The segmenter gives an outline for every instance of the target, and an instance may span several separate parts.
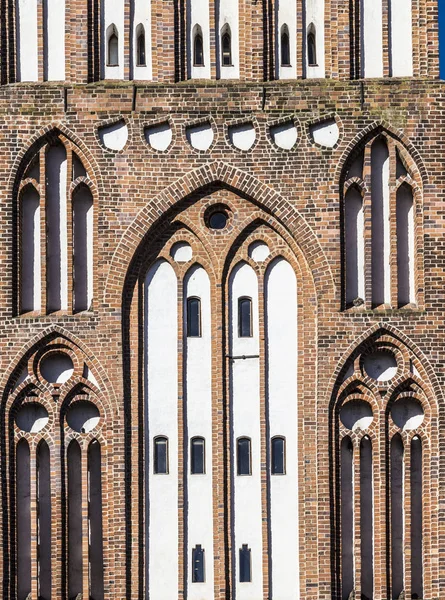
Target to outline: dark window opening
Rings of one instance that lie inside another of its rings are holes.
[[[157,437],[154,441],[154,474],[168,474],[168,439],[165,437]]]
[[[146,66],[146,55],[145,36],[145,32],[143,26],[140,26],[140,30],[137,37],[137,66]]]
[[[221,40],[222,54],[222,66],[232,66],[231,38],[230,33],[226,31],[223,35]]]
[[[251,475],[251,440],[248,438],[239,438],[237,442],[237,475]]]
[[[281,36],[281,66],[290,66],[290,43],[289,34],[286,26],[283,26]]]
[[[251,549],[249,549],[247,544],[243,544],[241,549],[239,551],[239,577],[240,582],[251,582]]]
[[[201,302],[199,298],[195,297],[191,297],[187,299],[187,337],[201,337]]]
[[[282,437],[273,437],[271,443],[271,469],[272,475],[285,475],[285,439]]]
[[[239,337],[252,337],[252,302],[251,298],[243,297],[239,298],[238,305],[238,325]]]
[[[193,55],[193,62],[194,66],[204,66],[203,40],[202,33],[196,33],[194,38]]]
[[[116,32],[113,28],[113,31],[110,36],[108,40],[108,66],[118,66],[119,62],[118,55],[118,37]]]
[[[204,438],[196,437],[191,440],[191,474],[205,474],[205,442]]]
[[[200,545],[196,545],[196,546],[192,551],[192,583],[203,583],[205,580],[205,551]]]
[[[228,219],[228,215],[224,212],[218,211],[211,214],[209,218],[209,226],[211,229],[218,230],[224,229],[227,224]]]
[[[307,40],[307,45],[308,61],[308,65],[311,66],[317,66],[316,47],[316,42],[315,33],[312,31],[308,33]]]

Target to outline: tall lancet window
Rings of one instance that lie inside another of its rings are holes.
[[[114,24],[109,26],[108,30],[107,51],[107,66],[119,66],[119,42],[117,29]]]
[[[317,59],[316,36],[316,32],[315,27],[312,23],[308,28],[307,41],[307,56],[308,66],[317,66]]]
[[[93,309],[93,252],[94,206],[93,192],[94,186],[74,145],[62,135],[55,133],[45,139],[30,161],[23,165],[17,184],[19,264],[18,272],[19,296],[18,313],[48,313],[61,311],[78,312]],[[42,237],[42,227],[45,228],[46,235]]]
[[[411,307],[423,302],[418,290],[421,273],[417,268],[418,251],[422,243],[420,211],[422,206],[422,180],[414,162],[405,149],[395,138],[385,132],[367,138],[363,147],[354,151],[343,173],[342,180],[342,191],[344,274],[344,308],[396,308]]]
[[[203,37],[201,28],[197,24],[194,29],[193,42],[193,66],[204,66],[204,54]]]
[[[281,66],[290,66],[290,47],[289,30],[287,25],[283,25],[281,29],[280,49],[281,53]]]
[[[363,598],[375,599],[377,580],[384,578],[387,597],[396,600],[402,597],[419,598],[433,597],[434,578],[425,567],[425,553],[429,551],[430,541],[427,536],[436,536],[437,518],[424,510],[435,493],[424,485],[425,479],[430,480],[434,466],[430,464],[431,448],[426,454],[425,447],[430,444],[436,445],[437,425],[435,399],[429,396],[430,384],[419,375],[425,372],[415,355],[398,340],[382,330],[352,353],[339,378],[334,392],[332,408],[335,418],[331,433],[332,447],[335,451],[335,493],[339,499],[336,509],[339,537],[333,536],[333,551],[339,576],[335,596],[347,600],[353,595]],[[385,510],[380,509],[384,498],[386,503]]]
[[[231,27],[227,26],[223,30],[221,38],[221,53],[222,61],[221,59],[222,66],[232,66],[232,44],[230,28]]]
[[[136,62],[136,66],[146,66],[146,49],[145,30],[144,26],[140,23],[136,29],[136,55],[137,59]]]

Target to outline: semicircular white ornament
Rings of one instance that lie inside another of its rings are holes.
[[[185,263],[190,261],[193,256],[193,252],[192,248],[189,243],[181,241],[174,243],[170,251],[170,255],[176,262],[181,263]]]
[[[229,139],[232,145],[241,150],[246,151],[250,149],[253,145],[255,141],[256,137],[255,129],[252,123],[248,122],[249,123],[236,124],[228,127],[228,133]]]
[[[248,250],[249,257],[256,262],[262,262],[267,259],[270,254],[269,248],[265,242],[259,241],[255,241],[250,244]]]
[[[105,147],[112,150],[122,150],[126,144],[128,139],[128,128],[124,120],[119,120],[117,122],[99,127],[98,132],[100,140]]]
[[[170,146],[172,139],[172,130],[170,125],[168,122],[164,122],[150,126],[147,126],[144,130],[145,139],[150,146],[154,149],[160,151],[165,151]]]
[[[292,121],[287,122],[278,124],[270,126],[270,129],[269,129],[271,137],[276,146],[282,149],[288,150],[292,149],[295,144],[297,140],[297,129]]]
[[[190,145],[194,148],[198,150],[204,151],[208,150],[213,142],[214,136],[213,129],[210,122],[202,123],[186,127],[186,137]]]
[[[315,123],[317,124],[310,125],[310,131],[313,141],[318,145],[330,148],[334,147],[338,141],[340,136],[340,131],[335,119],[331,118],[321,122]]]

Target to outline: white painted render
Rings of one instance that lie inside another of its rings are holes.
[[[185,424],[187,437],[188,459],[184,462],[187,466],[187,557],[187,599],[192,600],[212,599],[214,595],[213,538],[213,496],[212,473],[212,400],[211,329],[211,302],[209,277],[202,267],[195,265],[187,272],[184,281],[184,332],[186,332],[187,308],[187,298],[193,296],[201,299],[201,337],[185,337]],[[191,474],[190,453],[190,443],[192,438],[197,436],[205,438],[205,474]],[[205,551],[205,583],[192,583],[192,550],[199,543]]]
[[[297,140],[297,129],[292,121],[288,121],[289,122],[274,125],[270,127],[270,134],[273,141],[278,147],[284,149],[288,150],[292,149],[295,144]]]
[[[191,146],[196,149],[205,151],[210,147],[212,143],[214,138],[214,134],[213,129],[210,123],[206,122],[195,125],[190,126],[186,128],[186,137]]]
[[[362,76],[368,78],[383,76],[383,52],[382,29],[383,18],[382,9],[382,0],[361,0],[362,14],[361,30],[362,36]]]
[[[307,47],[306,50],[306,78],[325,78],[325,4],[324,0],[306,0],[306,15],[305,19],[306,25],[306,33],[305,42],[307,45],[307,34],[312,23],[315,33],[317,66],[309,66],[307,63]]]
[[[335,120],[336,119],[329,119],[320,122],[310,126],[310,132],[315,143],[321,146],[330,147],[330,148],[334,147],[338,140],[340,135],[339,128]]]
[[[41,309],[41,275],[40,220],[40,199],[38,193],[32,186],[28,186],[24,191],[21,200],[21,208],[22,230],[21,240],[22,244],[21,249],[21,309],[23,312],[32,311],[37,311]]]
[[[279,0],[276,9],[277,13],[276,50],[276,74],[278,79],[295,79],[297,75],[297,57],[296,42],[297,20],[297,10],[295,0]],[[281,66],[281,36],[283,25],[287,25],[289,36],[290,66]]]
[[[16,24],[17,46],[17,77],[18,81],[38,81],[38,61],[37,14],[37,0],[16,0]]]
[[[155,600],[169,600],[178,596],[178,393],[178,330],[177,279],[173,269],[166,261],[159,260],[151,267],[145,279],[145,329],[144,333],[145,353],[145,435],[146,457],[146,542],[147,548],[146,575],[147,586],[146,597]],[[153,439],[161,435],[169,439],[169,474],[153,474]]]
[[[391,56],[390,54],[391,75],[395,77],[407,77],[413,75],[413,49],[412,34],[413,30],[412,17],[412,0],[391,0],[390,5],[391,14],[390,29],[390,36],[391,44],[390,48]]]
[[[168,122],[162,123],[147,127],[144,131],[146,140],[151,147],[156,150],[161,151],[165,151],[169,146],[172,140],[172,131],[170,126]]]
[[[217,6],[216,14],[219,15],[217,29],[219,36],[219,49],[217,63],[217,77],[223,79],[238,79],[240,74],[239,37],[239,0],[216,0]],[[221,66],[221,37],[226,25],[230,26],[232,47],[232,66]]]
[[[124,79],[124,2],[121,0],[103,0],[102,29],[102,47],[103,45],[102,59],[103,63],[102,68],[102,74],[105,79]],[[108,54],[108,40],[112,32],[112,25],[114,25],[117,32],[119,44],[118,49],[118,66],[107,66]]]
[[[233,584],[236,600],[257,600],[262,597],[263,587],[262,562],[262,529],[260,435],[260,415],[259,358],[231,360],[231,378],[232,470],[234,485],[234,509],[232,525],[234,563]],[[230,321],[230,354],[234,356],[259,354],[258,281],[254,270],[245,263],[239,263],[232,272],[229,283]],[[252,301],[253,336],[249,338],[238,337],[238,299],[244,296],[250,297]],[[239,437],[249,437],[251,441],[251,475],[238,476],[236,466],[236,442]],[[239,549],[246,543],[251,550],[251,568],[252,582],[239,583]]]
[[[99,136],[102,143],[107,148],[118,151],[124,148],[128,138],[128,128],[126,124],[123,120],[121,120],[114,123],[100,127],[98,130]]]
[[[133,78],[136,80],[152,80],[152,47],[151,24],[151,0],[134,0],[133,31]],[[145,48],[146,66],[137,66],[137,42],[138,26],[143,25],[145,33]]]
[[[297,383],[297,295],[296,276],[290,264],[282,258],[278,258],[271,265],[266,273],[265,283],[266,311],[266,342],[267,346],[269,426],[270,440],[275,436],[285,436],[285,475],[271,475],[270,464],[268,470],[271,493],[270,504],[271,550],[272,591],[271,597],[278,600],[294,600],[300,598],[299,579],[299,526],[298,503],[298,443]]]
[[[193,250],[191,246],[186,242],[181,241],[174,244],[171,249],[170,254],[171,256],[176,262],[181,263],[189,262],[193,256]]]
[[[248,250],[249,257],[256,262],[262,262],[267,259],[270,254],[269,248],[265,242],[259,241],[255,241],[250,244]]]
[[[49,310],[67,310],[68,304],[67,223],[67,164],[66,151],[63,145],[59,144],[48,149],[46,160],[46,210],[47,232],[47,303]]]
[[[65,79],[65,0],[47,0],[44,4],[44,13],[45,17],[44,28],[44,67],[45,79],[49,81],[61,81]]]
[[[229,126],[228,131],[229,139],[232,144],[238,149],[246,151],[250,149],[253,145],[255,141],[256,135],[255,129],[252,123],[244,123],[240,124]]]
[[[187,0],[187,22],[188,38],[189,42],[187,48],[188,73],[190,78],[197,79],[210,79],[211,73],[210,46],[210,31],[209,8],[209,4],[208,0]],[[194,36],[199,27],[202,34],[204,59],[204,65],[200,66],[194,66],[193,61]]]

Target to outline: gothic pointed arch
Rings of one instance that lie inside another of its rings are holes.
[[[341,162],[341,170],[339,174],[342,236],[342,308],[352,310],[395,308],[415,308],[423,306],[424,298],[423,293],[421,256],[423,248],[423,196],[424,174],[421,163],[411,144],[382,125],[369,127],[350,145]]]
[[[3,571],[6,575],[3,593],[7,597],[54,593],[59,597],[80,594],[87,588],[91,596],[103,598],[108,575],[104,576],[104,545],[110,526],[108,507],[112,509],[113,499],[104,499],[102,492],[112,470],[112,454],[113,394],[104,378],[99,364],[83,344],[78,344],[59,327],[55,326],[28,343],[5,378],[0,414],[1,447],[2,503],[9,508],[9,519],[2,522],[3,543],[10,551],[4,555]],[[60,578],[56,578],[57,566],[53,556],[63,556],[64,567]],[[81,515],[89,514],[87,523]],[[81,481],[87,482],[84,488]]]
[[[14,311],[18,314],[45,314],[59,311],[73,313],[93,310],[94,284],[93,276],[95,213],[94,206],[97,202],[97,188],[92,170],[81,149],[59,129],[53,128],[35,140],[24,154],[16,170],[13,187],[14,247]]]
[[[437,593],[435,577],[438,566],[434,558],[426,568],[423,556],[428,556],[438,537],[438,518],[429,508],[437,502],[437,492],[431,484],[434,477],[435,454],[438,450],[439,390],[427,360],[408,339],[394,328],[375,326],[372,332],[365,332],[340,363],[332,383],[329,407],[329,442],[331,485],[330,492],[333,511],[331,515],[332,539],[332,593],[336,598],[359,597],[371,597],[375,594],[394,598],[404,594],[412,598],[433,597]],[[384,570],[373,565],[385,564]]]

